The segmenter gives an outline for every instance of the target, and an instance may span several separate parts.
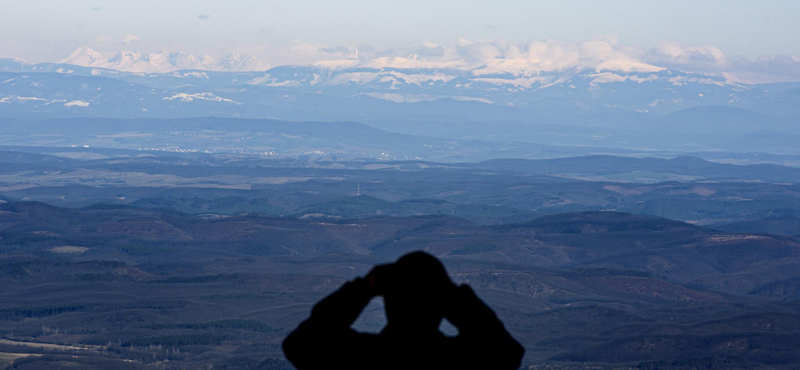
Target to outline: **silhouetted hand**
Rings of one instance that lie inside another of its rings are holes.
[[[394,276],[396,268],[393,264],[376,265],[365,277],[372,289],[373,296],[383,296],[389,289],[396,277]]]

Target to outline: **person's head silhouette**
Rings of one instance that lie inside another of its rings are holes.
[[[442,319],[446,314],[446,298],[448,294],[455,286],[450,280],[444,267],[438,259],[424,252],[415,252],[404,256],[393,264],[379,266],[369,276],[383,298],[388,322],[387,329],[395,332],[400,331],[419,331],[426,332],[438,329]]]
[[[525,350],[508,333],[493,311],[481,301],[468,285],[456,286],[450,279],[443,264],[433,256],[423,252],[413,252],[402,257],[394,263],[375,266],[365,278],[355,278],[315,305],[309,318],[287,337],[283,344],[285,356],[300,370],[310,370],[332,368],[368,369],[374,368],[397,369],[440,369],[445,368],[511,370],[519,367]],[[374,296],[383,296],[388,324],[379,334],[359,333],[351,326]],[[459,331],[456,337],[444,336],[438,329],[444,317]]]

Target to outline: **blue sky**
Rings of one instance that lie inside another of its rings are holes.
[[[800,1],[786,0],[743,1],[739,0],[706,1],[522,1],[432,0],[380,1],[369,0],[329,1],[294,0],[288,1],[174,1],[27,0],[23,1],[4,0],[0,14],[0,33],[3,38],[52,40],[61,39],[86,42],[93,37],[104,36],[120,38],[129,33],[155,43],[186,45],[193,48],[214,48],[220,43],[286,43],[297,40],[327,44],[366,44],[382,47],[420,42],[448,43],[457,39],[502,38],[515,42],[551,38],[568,41],[587,39],[599,34],[616,34],[622,44],[651,47],[664,40],[676,41],[686,45],[713,45],[730,54],[754,57],[764,54],[800,54],[800,42],[796,37],[800,32]],[[202,14],[209,16],[205,20],[198,18]]]
[[[572,43],[612,37],[615,45],[651,51],[665,41],[684,48],[715,47],[729,57],[742,56],[750,60],[766,55],[800,56],[800,21],[800,1],[780,0],[629,1],[625,0],[535,1],[427,0],[385,1],[363,0],[316,1],[306,0],[237,1],[201,0],[193,1],[165,0],[112,1],[88,0],[0,0],[0,57],[17,57],[34,62],[59,60],[78,47],[87,45],[101,52],[110,53],[125,49],[144,51],[161,49],[214,54],[242,51],[255,55],[273,65],[299,63],[321,57],[318,51],[345,47],[354,50],[406,48],[423,43],[452,46],[462,40],[501,40],[518,44],[549,39]]]

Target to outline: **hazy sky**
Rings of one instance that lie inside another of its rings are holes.
[[[101,49],[123,48],[121,41],[129,34],[141,39],[139,47],[154,49],[183,49],[193,52],[210,52],[262,45],[284,45],[300,41],[319,44],[355,46],[365,44],[381,48],[425,42],[449,45],[459,39],[504,39],[514,43],[551,38],[562,41],[581,41],[603,34],[617,35],[619,44],[653,49],[660,41],[674,41],[687,46],[711,45],[720,48],[728,55],[741,55],[752,59],[762,55],[800,55],[800,0],[734,0],[606,1],[432,0],[376,1],[372,0],[328,1],[295,0],[249,1],[199,0],[195,1],[157,0],[120,1],[84,0],[0,0],[0,56],[14,56],[36,62],[61,58],[78,46],[89,45]]]

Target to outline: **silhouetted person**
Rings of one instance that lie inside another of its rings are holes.
[[[469,286],[453,284],[439,260],[423,251],[404,255],[394,264],[378,265],[366,276],[347,283],[315,305],[310,317],[282,342],[285,356],[300,370],[331,369],[353,370],[366,369],[462,369],[510,370],[519,368],[524,351],[521,345],[513,339],[491,309],[478,298]],[[363,310],[374,296],[383,296],[388,325],[378,334],[360,333],[350,328]],[[437,329],[444,317],[460,331],[456,337],[447,337]]]

